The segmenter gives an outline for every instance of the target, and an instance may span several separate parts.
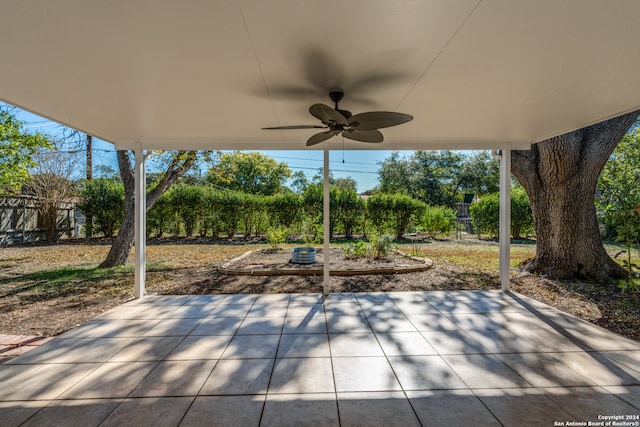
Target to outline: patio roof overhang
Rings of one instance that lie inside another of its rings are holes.
[[[264,131],[261,127],[294,124],[316,124],[307,107],[318,102],[330,104],[327,93],[334,88],[346,91],[341,107],[352,111],[389,110],[412,114],[416,118],[408,124],[384,130],[385,140],[381,145],[346,142],[345,149],[411,149],[430,148],[475,149],[499,148],[508,141],[514,149],[640,108],[640,60],[637,43],[640,38],[640,3],[636,0],[441,0],[392,2],[384,0],[343,1],[239,0],[195,1],[141,0],[133,2],[67,0],[60,2],[36,1],[3,2],[0,17],[2,64],[0,71],[0,99],[116,144],[116,148],[173,149],[302,149],[312,130]]]

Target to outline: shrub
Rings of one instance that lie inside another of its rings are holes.
[[[217,218],[219,221],[220,228],[227,236],[230,239],[234,237],[240,219],[239,208],[242,204],[242,193],[239,193],[231,191],[217,191],[212,194],[211,202],[213,211],[216,212]]]
[[[477,221],[481,231],[492,236],[498,236],[499,232],[499,208],[500,202],[498,193],[494,193],[482,197],[479,202],[470,206],[470,215]],[[528,197],[523,188],[514,188],[511,193],[511,226],[512,236],[516,239],[533,230],[533,218]]]
[[[223,227],[217,207],[216,202],[218,199],[218,195],[219,191],[210,187],[206,187],[203,203],[204,207],[202,220],[200,224],[200,235],[204,237],[207,235],[207,231],[211,230],[212,237],[217,238]]]
[[[268,197],[265,202],[271,225],[279,225],[287,228],[292,226],[295,222],[299,222],[303,204],[303,199],[298,195],[294,193],[284,193],[271,196]]]
[[[371,196],[367,199],[366,206],[367,218],[369,225],[373,228],[375,232],[380,233],[384,232],[387,229],[389,229],[389,225],[393,208],[393,196],[389,194],[379,193]]]
[[[102,233],[107,237],[113,237],[116,231],[120,226],[124,217],[124,188],[122,184],[112,179],[100,178],[86,182],[86,188],[82,191],[81,196],[82,201],[78,206],[86,216],[92,216],[97,231]]]
[[[311,184],[303,191],[302,202],[303,208],[307,218],[312,220],[321,225],[323,224],[323,213],[324,190],[322,184]],[[333,238],[335,228],[340,218],[341,214],[339,211],[340,207],[339,194],[343,191],[349,190],[339,190],[334,187],[330,189],[330,209],[329,234]],[[341,218],[345,218],[345,215],[349,216],[353,215],[353,211],[351,207],[347,207],[342,214]]]
[[[322,218],[312,218],[308,216],[305,216],[302,221],[300,228],[302,240],[306,244],[320,243],[323,238],[323,229]]]
[[[522,187],[518,187],[511,190],[511,232],[514,239],[519,239],[521,236],[530,234],[533,230],[533,217],[528,196]]]
[[[393,247],[394,236],[390,234],[384,234],[375,236],[371,239],[372,241],[372,251],[374,258],[379,258],[387,256],[391,251]]]
[[[206,203],[205,187],[193,185],[179,184],[174,186],[171,195],[171,202],[176,215],[181,219],[185,232],[188,237],[193,236],[194,232],[198,229],[202,220],[205,215]]]
[[[426,207],[426,204],[407,195],[394,195],[393,198],[392,213],[391,217],[393,222],[393,228],[397,239],[402,239],[406,231],[412,221],[421,217]]]
[[[477,222],[478,226],[482,232],[491,236],[498,236],[499,228],[499,197],[498,193],[493,193],[482,197],[477,203],[470,205],[470,214]]]
[[[362,223],[365,207],[365,202],[358,195],[354,189],[345,189],[343,190],[336,190],[335,195],[335,206],[331,207],[332,216],[335,216],[338,223],[343,228],[346,239],[351,239],[354,230],[357,225]]]
[[[635,289],[640,288],[638,278],[640,278],[640,266],[632,261],[631,253],[633,248],[638,246],[640,239],[640,214],[634,209],[625,209],[621,207],[611,214],[611,218],[616,227],[617,236],[616,241],[621,242],[625,245],[626,249],[616,254],[616,257],[625,253],[627,258],[622,261],[623,266],[627,271],[629,275],[627,279],[620,282],[620,288],[624,291],[630,288]]]
[[[302,200],[303,208],[308,217],[315,218],[322,217],[323,207],[323,186],[320,184],[311,184],[304,189],[302,196]],[[322,222],[321,218],[319,222]]]
[[[153,233],[156,238],[160,238],[166,232],[173,228],[175,229],[175,214],[171,199],[171,193],[172,189],[170,189],[162,195],[160,197],[153,206],[147,213],[147,233],[149,234]]]
[[[371,196],[367,201],[367,211],[368,219],[376,232],[383,233],[386,231],[393,231],[397,238],[401,239],[412,221],[421,216],[426,205],[422,202],[406,195],[394,194],[385,194],[381,193]]]
[[[266,209],[266,201],[265,197],[246,193],[235,193],[238,200],[237,213],[240,217],[240,221],[242,225],[245,238],[247,238],[251,235],[252,231],[258,229],[262,219],[262,216]]]
[[[267,230],[266,235],[266,242],[270,245],[272,249],[279,249],[280,247],[286,240],[288,232],[286,228],[282,227],[272,227]]]
[[[420,228],[427,233],[429,237],[433,238],[438,234],[448,234],[452,232],[455,226],[456,214],[454,210],[445,206],[430,206],[426,205],[424,212],[420,219]]]

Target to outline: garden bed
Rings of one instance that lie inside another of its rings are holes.
[[[325,257],[322,249],[316,249],[316,262],[309,264],[297,264],[291,262],[291,250],[279,249],[263,249],[247,252],[240,256],[224,263],[216,269],[219,273],[237,275],[269,276],[284,275],[322,275]],[[336,276],[366,275],[373,274],[401,274],[428,270],[433,265],[432,261],[426,258],[411,256],[399,251],[393,251],[382,257],[347,257],[341,249],[331,249],[330,258],[330,274]]]

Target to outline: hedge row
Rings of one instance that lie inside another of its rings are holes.
[[[239,233],[245,236],[265,234],[269,229],[282,228],[311,241],[322,236],[323,189],[321,185],[315,184],[308,186],[301,195],[287,193],[270,196],[259,196],[195,185],[177,184],[165,193],[147,213],[147,234],[154,236],[172,235],[232,237]],[[330,193],[331,220],[330,225],[330,235],[341,234],[350,239],[355,234],[366,234],[369,229],[379,233],[391,232],[400,239],[409,231],[423,231],[431,235],[451,233],[455,225],[455,212],[450,208],[429,206],[406,195],[378,194],[369,197],[365,202],[354,190],[331,188]],[[103,179],[98,179],[88,183],[80,206],[85,214],[93,216],[96,231],[112,237],[120,224],[124,214],[124,192],[121,184]]]
[[[513,238],[518,239],[525,236],[535,234],[534,230],[533,217],[528,196],[522,187],[516,187],[511,192],[511,231]],[[476,220],[478,225],[483,232],[492,236],[498,236],[499,230],[499,193],[494,193],[482,197],[477,203],[470,205],[470,215]]]

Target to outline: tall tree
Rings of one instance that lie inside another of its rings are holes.
[[[5,106],[0,111],[0,194],[8,194],[20,191],[21,186],[29,177],[29,169],[36,165],[33,157],[40,149],[53,147],[50,141],[45,135],[38,133],[30,133],[24,129],[24,122],[19,121]]]
[[[331,184],[336,188],[341,191],[348,191],[357,192],[357,184],[354,179],[350,177],[344,178],[335,178]]]
[[[391,156],[380,163],[379,175],[380,183],[380,191],[384,193],[396,193],[407,194],[430,205],[443,205],[454,207],[458,197],[459,177],[462,164],[464,158],[459,152],[446,151],[416,151],[408,158],[403,157],[397,152],[393,152]]]
[[[99,268],[107,268],[125,264],[128,258],[135,239],[135,201],[134,197],[135,179],[130,152],[125,150],[118,150],[117,155],[119,168],[125,191],[125,216],[117,236],[105,260],[100,264]],[[197,151],[180,151],[171,153],[167,167],[162,177],[153,188],[146,193],[146,213],[150,210],[163,193],[167,190],[194,165],[197,159]]]
[[[379,163],[380,168],[378,172],[380,184],[379,190],[384,193],[409,193],[412,186],[411,180],[412,174],[410,160],[405,157],[402,157],[398,151],[394,151],[390,156]]]
[[[290,186],[293,191],[298,194],[302,194],[302,193],[309,184],[309,181],[303,171],[297,171],[291,175],[291,182]]]
[[[430,205],[441,205],[450,207],[454,207],[458,197],[459,177],[462,165],[463,157],[459,152],[444,150],[442,151],[416,151],[412,157],[415,183],[413,193],[414,197]]]
[[[581,129],[534,144],[529,151],[512,151],[512,172],[524,187],[530,198],[537,238],[536,257],[526,266],[525,271],[540,273],[553,278],[572,279],[588,279],[604,282],[611,278],[620,278],[626,275],[625,271],[607,255],[600,237],[594,202],[594,195],[600,171],[619,142],[636,119],[640,111],[636,111]]]
[[[499,164],[497,160],[492,158],[491,154],[487,151],[479,151],[464,159],[460,172],[459,181],[461,189],[480,195],[495,193],[499,191]]]
[[[215,160],[208,173],[207,180],[213,184],[229,189],[257,195],[271,195],[282,192],[285,181],[291,176],[291,172],[286,163],[280,163],[265,154],[258,152],[249,152],[235,151],[226,153],[220,152],[216,153]]]

